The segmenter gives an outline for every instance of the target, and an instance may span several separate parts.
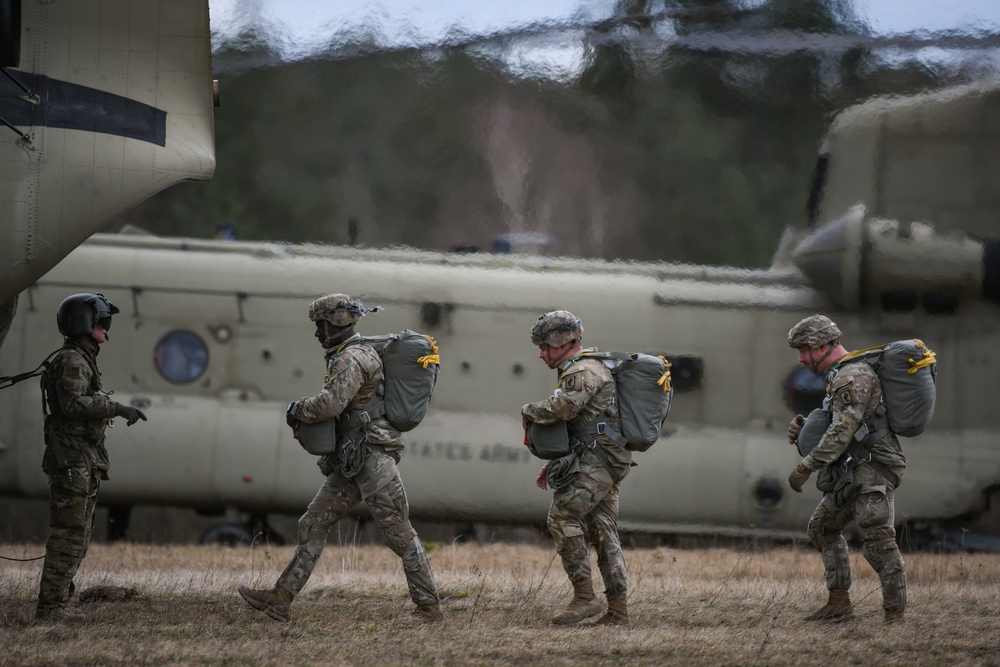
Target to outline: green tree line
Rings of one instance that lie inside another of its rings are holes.
[[[340,45],[305,61],[281,62],[264,35],[251,33],[216,47],[214,57],[221,76],[221,106],[216,111],[217,171],[211,182],[175,186],[123,215],[113,226],[132,223],[159,234],[211,238],[220,221],[233,221],[238,238],[346,244],[349,219],[358,221],[357,241],[367,245],[406,245],[446,251],[461,246],[489,250],[496,235],[528,231],[549,234],[554,254],[645,260],[665,260],[753,267],[767,266],[784,226],[805,223],[808,191],[822,135],[836,111],[876,94],[916,92],[962,78],[961,67],[942,74],[909,60],[892,64],[863,48],[793,47],[802,36],[864,35],[867,28],[851,15],[849,3],[781,0],[746,9],[744,2],[619,2],[614,19],[583,27],[586,65],[571,81],[548,76],[546,72],[514,71],[480,42],[395,50],[355,48],[349,57]],[[700,46],[698,40],[708,37],[717,45]]]

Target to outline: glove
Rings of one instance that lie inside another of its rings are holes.
[[[796,445],[798,435],[806,419],[800,414],[794,417],[791,421],[788,428],[788,436],[790,444]]]
[[[538,487],[544,491],[549,489],[548,488],[547,482],[548,466],[543,466],[536,478],[535,482]]]
[[[147,418],[143,412],[137,408],[121,404],[118,404],[117,409],[117,415],[126,419],[127,426],[131,426],[139,420],[147,421]]]
[[[801,493],[803,484],[808,480],[811,475],[811,471],[799,464],[791,473],[788,480],[789,482],[789,486],[795,491]]]
[[[297,406],[297,402],[292,402],[287,405],[286,410],[286,424],[290,427],[295,431],[297,437],[297,431],[300,420],[291,414],[293,408]]]

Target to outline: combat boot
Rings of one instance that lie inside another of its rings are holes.
[[[598,625],[629,625],[630,621],[627,605],[627,601],[625,596],[608,596],[608,608],[606,613],[595,623]]]
[[[417,605],[413,612],[413,616],[419,621],[426,623],[434,623],[444,621],[444,616],[439,603],[430,605]]]
[[[900,623],[905,621],[905,612],[902,608],[897,610],[886,610],[884,619],[887,624]]]
[[[840,621],[847,620],[853,617],[853,606],[849,597],[849,591],[846,589],[831,589],[829,592],[829,600],[824,606],[812,614],[806,616],[804,620],[809,621],[819,621],[823,620],[836,621]]]
[[[566,608],[552,619],[553,624],[562,625],[575,624],[585,619],[599,614],[604,610],[604,606],[595,598],[592,581],[588,580],[582,583],[574,585],[574,595],[573,599]]]
[[[273,619],[281,621],[288,621],[290,614],[290,608],[294,595],[278,585],[272,589],[250,589],[242,585],[238,590],[245,601],[254,608],[264,612]]]

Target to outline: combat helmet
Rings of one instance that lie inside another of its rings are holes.
[[[308,311],[309,318],[314,322],[324,320],[329,322],[338,327],[350,326],[358,322],[360,318],[369,313],[379,311],[379,307],[369,309],[365,308],[359,299],[353,299],[345,294],[330,294],[317,299],[310,304]]]
[[[538,345],[546,344],[552,347],[560,347],[568,343],[582,340],[582,335],[584,331],[581,320],[568,311],[564,310],[553,310],[541,315],[531,329],[531,339],[533,344]]]
[[[62,335],[73,338],[92,334],[98,323],[107,331],[110,329],[113,315],[121,312],[101,293],[80,293],[69,296],[62,301],[57,311],[57,327]]]
[[[788,343],[790,347],[797,349],[804,347],[817,348],[829,343],[839,341],[843,333],[831,319],[823,315],[816,314],[805,318],[792,327],[788,334]]]

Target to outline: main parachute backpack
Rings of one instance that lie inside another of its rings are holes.
[[[871,365],[880,378],[889,429],[901,437],[913,437],[922,433],[933,416],[936,399],[936,354],[919,339],[908,339],[849,353],[839,362],[839,366],[852,361],[863,360]]]
[[[670,364],[664,357],[641,353],[592,352],[581,356],[599,359],[612,371],[616,384],[616,397],[620,418],[620,429],[630,451],[646,451],[658,440],[663,424],[669,413],[673,392],[670,382]]]
[[[382,359],[384,376],[383,385],[384,389],[383,400],[386,419],[393,428],[402,432],[410,431],[420,423],[426,414],[439,371],[439,357],[436,342],[432,337],[410,330],[405,330],[401,333],[361,338],[363,342],[372,345]]]

